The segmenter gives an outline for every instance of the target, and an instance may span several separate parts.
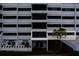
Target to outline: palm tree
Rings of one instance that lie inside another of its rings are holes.
[[[53,31],[53,35],[57,36],[57,39],[61,39],[64,34],[66,38],[66,29],[62,28],[57,29],[59,30],[54,29]]]
[[[53,34],[52,37],[53,35],[57,37],[58,40],[59,38],[59,42],[63,35],[64,36],[66,37],[66,29],[62,28],[58,28],[60,29],[54,29],[52,33]],[[62,43],[58,44],[59,46],[58,48],[55,44],[57,51],[62,51]],[[57,44],[57,43],[56,42],[56,44]]]

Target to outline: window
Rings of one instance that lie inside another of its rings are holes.
[[[18,8],[18,11],[31,11],[31,8]]]
[[[51,10],[54,11],[52,10],[57,11],[61,11],[61,8],[59,7],[48,7],[48,10]]]
[[[32,28],[35,29],[46,29],[46,23],[44,22],[33,23],[35,22],[32,23]]]
[[[23,45],[28,48],[31,47],[28,41],[29,40],[22,40],[21,45]]]
[[[51,27],[61,27],[61,24],[49,24],[46,26]]]
[[[62,11],[74,11],[76,9],[72,8],[62,8]]]
[[[46,10],[47,9],[47,5],[45,4],[32,4],[32,10]]]
[[[0,14],[0,19],[2,19],[2,14]]]
[[[8,40],[7,44],[8,42],[8,45],[10,45],[14,46],[15,44],[15,40]]]
[[[74,19],[76,17],[72,16],[62,16],[62,19]]]
[[[77,24],[76,27],[79,27],[79,24]]]
[[[18,34],[16,33],[3,33],[4,36],[16,36]]]
[[[47,15],[46,13],[32,13],[32,19],[35,20],[45,20]]]
[[[69,32],[67,33],[65,34],[67,35],[74,35],[74,32]]]
[[[2,5],[0,5],[0,10],[2,10]]]
[[[69,32],[67,33],[65,34],[67,35],[74,35],[74,32]],[[48,33],[48,36],[56,35],[54,33]]]
[[[52,33],[48,33],[48,36],[52,36],[53,34]]]
[[[31,24],[18,24],[18,27],[31,27]]]
[[[76,32],[76,35],[79,35],[79,32]]]
[[[76,25],[72,24],[62,24],[62,27],[74,27]]]
[[[79,16],[76,16],[76,19],[79,19]]]
[[[3,24],[3,27],[16,27],[16,24]]]
[[[3,31],[0,31],[0,35],[2,32]]]
[[[2,23],[0,23],[0,27],[2,27]]]
[[[16,19],[16,16],[3,16],[3,19]]]
[[[35,38],[46,38],[46,32],[32,32],[32,37]]]
[[[23,32],[25,33],[19,32],[18,35],[31,35],[31,33],[29,32],[27,33]]]
[[[61,16],[48,16],[48,19],[61,19]]]
[[[48,36],[56,35],[54,33],[48,33]]]
[[[16,11],[16,8],[3,8],[3,11]]]
[[[18,19],[31,19],[31,16],[18,16]]]
[[[79,8],[77,8],[76,11],[79,11]]]
[[[38,41],[34,40],[36,41],[32,41],[32,45],[33,49],[38,48],[45,48],[46,50],[47,43],[46,45],[47,41],[43,40],[36,40]]]

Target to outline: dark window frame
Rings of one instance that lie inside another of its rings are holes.
[[[62,24],[62,27],[75,27],[75,25],[73,24]]]
[[[2,14],[0,14],[0,19],[2,19]]]
[[[52,33],[48,33],[48,36],[52,36],[54,34]]]
[[[66,32],[66,35],[74,35],[74,32]],[[48,33],[48,36],[56,35],[54,33]]]
[[[61,16],[48,16],[48,19],[61,19]]]
[[[67,32],[66,35],[74,35],[74,32]]]
[[[47,10],[47,4],[32,4],[32,10]]]
[[[46,29],[47,27],[47,23],[45,22],[32,22],[32,29]]]
[[[17,36],[17,33],[3,33],[3,36]]]
[[[18,8],[18,11],[31,11],[31,8]]]
[[[79,32],[76,32],[76,35],[79,35]]]
[[[31,24],[18,24],[18,27],[31,27]]]
[[[3,27],[17,27],[17,25],[15,24],[3,24]]]
[[[18,9],[15,7],[11,7],[7,8],[3,8],[3,11],[16,11]]]
[[[3,24],[1,23],[3,22],[0,22],[0,26],[1,28]]]
[[[76,8],[77,13],[79,10],[79,8]]]
[[[61,11],[61,8],[59,7],[48,7],[48,10],[55,11]]]
[[[62,11],[75,11],[75,9],[73,8],[62,8]]]
[[[32,20],[46,20],[47,18],[47,13],[32,13]]]
[[[61,24],[47,24],[47,27],[61,27]]]
[[[73,16],[62,16],[62,19],[75,19],[75,17]]]
[[[79,27],[79,24],[76,24],[76,27]]]
[[[79,19],[79,16],[76,16],[76,19]]]
[[[0,10],[2,10],[2,5],[0,5]]]
[[[35,38],[46,38],[47,36],[46,32],[45,31],[39,32],[33,31],[32,33],[32,37]]]
[[[31,16],[18,16],[18,19],[31,19]]]
[[[3,16],[3,19],[16,19],[18,17],[16,16]]]
[[[18,35],[19,36],[31,35],[31,33],[30,32],[24,33],[26,32],[19,32]]]

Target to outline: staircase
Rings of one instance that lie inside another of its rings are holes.
[[[73,48],[61,41],[60,40],[61,44],[61,52],[66,52],[64,53],[73,52]]]
[[[79,51],[79,40],[63,40],[61,41],[70,47],[75,51]]]

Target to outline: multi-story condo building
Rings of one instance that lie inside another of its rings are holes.
[[[44,4],[46,3],[40,4],[36,4],[32,3],[34,4],[28,3],[1,3],[0,6],[0,50],[4,50],[17,51],[33,51],[35,49],[43,49],[47,51],[49,51],[51,49],[56,49],[60,48],[61,42],[65,43],[67,45],[73,49],[73,50],[78,51],[79,51],[79,4],[67,3],[52,3]],[[58,38],[52,34],[53,30],[55,29],[59,29],[60,27],[65,28],[67,33],[67,36],[60,39],[56,39]],[[64,47],[64,45],[62,45],[62,47],[66,48],[68,47]]]

